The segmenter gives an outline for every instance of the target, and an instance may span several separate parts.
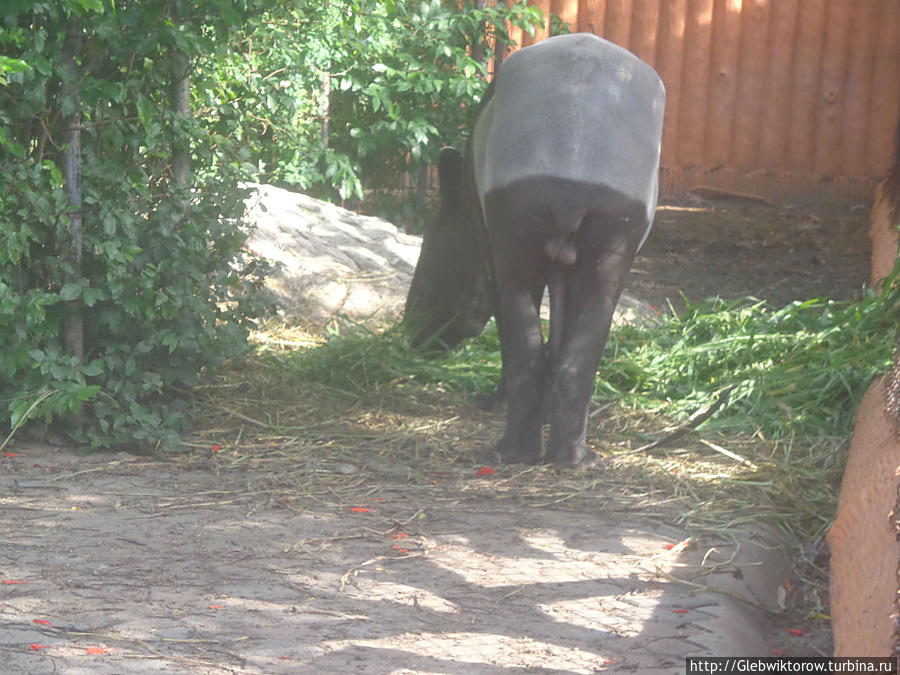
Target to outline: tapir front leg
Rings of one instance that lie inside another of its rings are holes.
[[[585,221],[578,236],[578,258],[575,265],[564,270],[563,283],[564,304],[561,346],[550,364],[548,402],[550,431],[546,460],[560,465],[575,466],[590,463],[586,443],[586,429],[588,406],[594,390],[596,374],[609,334],[614,311],[645,229],[641,224],[621,219],[603,219],[592,217]],[[561,329],[551,325],[551,331]]]

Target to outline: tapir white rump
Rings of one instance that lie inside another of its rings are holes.
[[[445,147],[440,158],[441,207],[437,220],[426,228],[422,250],[407,300],[406,319],[415,343],[430,341],[452,346],[465,337],[479,333],[491,314],[498,317],[503,363],[502,389],[508,401],[506,433],[492,451],[498,460],[534,462],[542,458],[541,429],[544,420],[551,424],[546,459],[563,465],[587,463],[585,439],[587,408],[613,312],[636,252],[649,232],[656,205],[661,135],[665,93],[656,71],[626,50],[593,35],[577,34],[551,38],[514,53],[501,67],[482,101],[463,159],[458,151]],[[545,288],[550,288],[551,316],[549,351],[543,343],[538,308]]]
[[[524,178],[546,176],[602,186],[622,197],[645,205],[649,222],[656,206],[662,123],[665,95],[658,73],[630,52],[592,34],[573,34],[549,39],[515,53],[504,63],[490,99],[483,104],[473,134],[475,181],[480,197]]]

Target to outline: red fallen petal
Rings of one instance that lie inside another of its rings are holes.
[[[220,605],[209,605],[209,607],[207,608],[214,610],[222,609],[224,607]]]
[[[806,630],[802,629],[792,628],[786,628],[787,632],[792,635],[795,636],[802,636],[806,634]]]
[[[674,548],[676,545],[677,544],[673,544],[669,543],[671,544],[665,544],[664,547],[666,550],[670,550]]]
[[[393,544],[393,548],[397,550],[398,552],[403,553],[409,553],[408,549],[404,548],[397,544]]]
[[[218,444],[216,444],[212,446],[212,451],[214,452],[218,452],[222,450],[222,446]]]
[[[397,539],[404,539],[408,537],[408,534],[404,532],[398,532],[394,534],[393,533],[392,538]]]
[[[1,581],[0,582],[1,583],[5,585],[24,584],[28,583],[28,581],[26,580],[15,580],[5,579]]]
[[[672,612],[678,614],[686,614],[691,610],[687,609],[672,609]]]
[[[362,513],[366,513],[370,512],[370,509],[365,507],[359,506],[355,506],[357,507],[349,507],[352,512]]]
[[[90,647],[86,649],[86,653],[90,655],[107,654],[109,653],[108,649],[101,647]]]
[[[31,651],[36,651],[40,649],[52,648],[51,647],[50,645],[42,645],[34,643],[31,643],[29,646]]]
[[[3,457],[11,458],[19,456],[19,453],[13,452],[4,451],[2,454]]]
[[[476,471],[477,475],[487,475],[494,474],[495,470],[490,467],[486,466],[483,466]]]
[[[50,626],[51,622],[48,620],[39,619],[35,619],[34,618],[33,623],[37,624]]]

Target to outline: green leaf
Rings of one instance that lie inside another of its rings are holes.
[[[104,9],[102,0],[70,0],[80,5],[84,10],[91,11],[102,12]],[[111,8],[113,0],[110,0]]]
[[[0,55],[0,76],[5,72],[16,73],[28,71],[32,68],[28,63],[20,59],[12,58],[4,55]]]
[[[81,371],[85,376],[94,377],[101,375],[104,371],[104,363],[102,359],[95,359],[83,366],[82,365]]]
[[[71,282],[64,285],[59,292],[59,297],[64,301],[71,301],[82,298],[82,285],[79,283]]]
[[[0,146],[4,147],[15,156],[21,159],[25,157],[26,151],[25,147],[18,143],[9,139],[5,128],[0,127]]]

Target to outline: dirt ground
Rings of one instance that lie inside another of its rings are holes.
[[[0,460],[0,657],[3,673],[201,673],[681,673],[687,655],[815,655],[817,646],[764,610],[777,608],[792,569],[769,532],[753,527],[719,539],[691,540],[677,522],[686,497],[660,497],[651,487],[626,494],[599,469],[593,474],[529,467],[497,467],[489,474],[472,461],[447,462],[487,442],[497,430],[501,414],[477,411],[470,402],[450,400],[422,412],[395,399],[349,401],[326,412],[302,395],[277,413],[297,430],[293,437],[271,433],[263,422],[231,409],[200,423],[186,455],[170,458],[109,454],[80,455],[52,443],[14,438]],[[711,296],[761,296],[777,304],[815,296],[854,298],[868,275],[867,210],[820,212],[733,203],[688,203],[663,207],[629,284],[632,295],[658,306]],[[402,433],[404,456],[389,457],[382,446]]]
[[[665,309],[666,298],[671,299],[679,311],[683,307],[682,294],[692,303],[714,295],[729,299],[752,296],[780,306],[792,301],[821,297],[845,300],[858,299],[863,284],[868,281],[871,246],[867,237],[870,205],[836,208],[777,207],[738,201],[708,201],[696,199],[676,204],[664,204],[658,209],[653,229],[634,265],[627,290],[638,298]]]

